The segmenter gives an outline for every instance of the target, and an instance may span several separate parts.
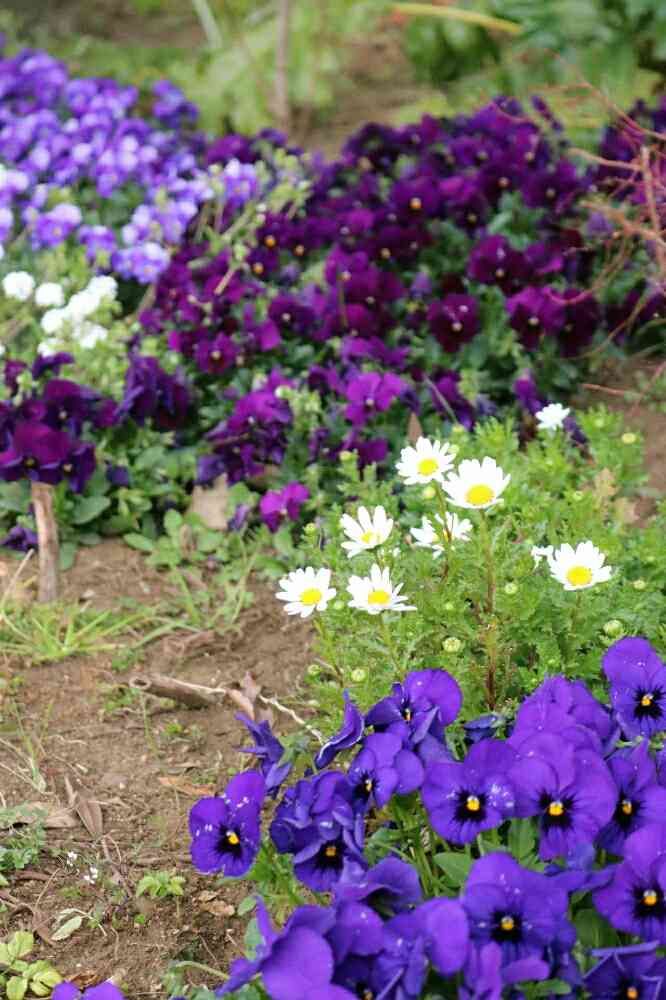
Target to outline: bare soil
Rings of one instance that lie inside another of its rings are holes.
[[[125,984],[129,999],[162,994],[161,979],[171,959],[185,957],[222,970],[241,952],[245,921],[234,910],[248,888],[195,874],[188,857],[187,814],[195,799],[219,789],[249,759],[235,749],[246,741],[233,704],[193,711],[147,696],[122,698],[127,676],[111,670],[112,652],[39,667],[16,663],[2,670],[4,678],[22,678],[19,688],[0,705],[0,806],[39,803],[52,814],[68,804],[67,782],[84,798],[100,804],[104,823],[101,832],[87,829],[78,816],[72,829],[47,829],[45,847],[36,863],[11,878],[9,888],[0,892],[10,904],[0,922],[0,938],[18,928],[37,931],[37,957],[50,959],[61,973],[83,986],[114,976]],[[211,687],[241,685],[248,672],[265,695],[287,700],[295,691],[309,656],[310,631],[299,622],[286,618],[269,588],[256,586],[254,603],[242,614],[236,631],[199,649],[172,637],[147,647],[145,661],[131,673],[155,671]],[[168,597],[168,583],[137,554],[113,540],[81,553],[66,582],[69,600],[94,592],[94,603],[102,608],[129,598],[146,606]],[[135,900],[136,884],[147,871],[166,870],[186,876],[185,893],[180,900]],[[87,920],[67,941],[53,941],[51,936],[68,907],[99,916],[97,928]],[[279,729],[294,724],[287,717],[276,720]],[[99,873],[91,883],[91,867]]]

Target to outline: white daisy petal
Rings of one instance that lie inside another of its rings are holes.
[[[566,407],[559,403],[551,403],[544,407],[535,414],[538,430],[543,431],[553,431],[562,427],[566,419],[570,413],[570,408]]]
[[[483,510],[495,505],[511,479],[510,475],[505,475],[493,458],[487,456],[480,462],[475,459],[462,461],[455,472],[449,475],[443,485],[450,502],[463,508]]]
[[[565,543],[546,557],[548,561],[551,574],[568,591],[587,589],[598,583],[606,582],[612,577],[612,568],[604,565],[605,561],[605,554],[595,547],[591,541],[581,543],[574,549],[569,543]]]
[[[434,481],[443,484],[445,475],[453,467],[453,454],[449,445],[436,440],[432,441],[424,437],[419,437],[414,448],[410,446],[403,448],[396,468],[398,473],[405,481],[406,485],[424,485]]]
[[[357,511],[356,519],[347,514],[342,516],[340,524],[348,540],[341,543],[350,558],[362,552],[374,549],[381,545],[388,539],[393,527],[393,520],[388,518],[383,506],[376,507],[371,514],[365,507],[361,506]]]
[[[330,588],[331,573],[330,569],[322,568],[316,570],[311,566],[304,569],[300,568],[290,573],[279,581],[280,590],[275,595],[278,600],[285,601],[285,611],[291,615],[299,614],[303,618],[307,618],[315,611],[324,611],[337,592],[335,588]]]
[[[351,597],[348,606],[375,615],[385,611],[409,611],[417,609],[404,603],[409,599],[401,593],[403,584],[393,585],[390,579],[390,571],[386,568],[382,570],[377,563],[372,565],[369,577],[350,576],[347,589]]]

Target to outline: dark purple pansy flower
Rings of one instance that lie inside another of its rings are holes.
[[[115,487],[129,488],[130,484],[130,478],[129,471],[125,466],[115,465],[108,462],[106,469],[106,477],[108,482]]]
[[[618,734],[617,727],[608,708],[596,700],[582,680],[571,681],[562,676],[554,676],[545,680],[531,695],[524,699],[518,710],[511,739],[514,743],[517,738],[535,731],[557,732],[568,739],[585,743],[593,748],[606,749],[613,745]]]
[[[666,977],[666,961],[656,955],[656,942],[648,942],[640,944],[606,949],[593,950],[592,955],[601,960],[585,975],[585,988],[590,997],[596,1000],[659,1000]]]
[[[292,770],[292,764],[283,760],[285,751],[283,746],[272,732],[269,721],[256,722],[239,712],[235,717],[244,724],[254,741],[253,746],[240,748],[240,752],[252,754],[258,758],[260,771],[265,781],[267,794],[275,795]]]
[[[150,417],[158,429],[165,430],[174,429],[184,423],[190,403],[189,391],[179,375],[168,375],[156,358],[133,354],[126,374],[124,395],[118,409],[119,420],[128,416],[141,425]]]
[[[557,333],[563,328],[565,320],[565,309],[558,292],[546,286],[542,288],[529,286],[507,299],[505,303],[511,327],[516,331],[519,339],[526,349],[533,350],[537,347],[542,336]]]
[[[654,941],[661,945],[666,944],[666,825],[662,822],[643,827],[629,837],[624,844],[624,860],[617,867],[609,884],[595,891],[593,898],[597,910],[617,929],[639,937],[645,941]]]
[[[356,426],[362,426],[377,412],[385,412],[397,398],[405,393],[408,387],[404,380],[391,373],[381,374],[374,372],[368,372],[352,378],[346,385],[345,394],[350,404],[345,408],[345,417]]]
[[[354,799],[364,811],[372,807],[381,808],[387,804],[393,794],[408,794],[420,787],[424,777],[423,765],[416,754],[404,748],[400,737],[389,732],[369,734],[364,741],[363,747],[351,763],[347,776],[353,787]]]
[[[616,805],[617,789],[607,766],[598,754],[584,746],[575,747],[549,731],[527,736],[522,742],[512,741],[518,752],[518,760],[509,773],[516,791],[516,815],[522,817],[537,816],[540,831],[539,854],[545,860],[565,855],[579,843],[592,843],[600,831],[610,820]]]
[[[191,809],[189,819],[189,829],[192,837],[191,848],[192,861],[197,870],[205,874],[221,872],[228,877],[238,877],[246,873],[253,864],[260,846],[260,814],[266,792],[265,780],[257,771],[247,771],[233,777],[221,796],[200,799]]]
[[[259,506],[260,513],[264,522],[271,532],[276,532],[286,518],[293,521],[298,520],[302,505],[306,502],[310,495],[308,488],[302,484],[297,482],[288,483],[281,491],[269,491],[262,496]]]
[[[502,1000],[505,986],[509,987],[524,981],[532,982],[547,979],[550,973],[549,964],[540,959],[530,956],[502,965],[503,954],[500,945],[491,940],[480,948],[471,948],[465,967],[465,980],[459,989],[458,995],[461,1000]],[[512,991],[511,996],[515,998],[522,995]]]
[[[69,461],[73,441],[65,432],[55,430],[43,423],[31,422],[24,422],[17,425],[8,449],[0,453],[0,479],[10,482],[23,478],[55,485],[64,478],[63,466]]]
[[[344,711],[341,727],[322,747],[315,758],[315,767],[321,770],[329,765],[340,751],[350,748],[360,742],[363,736],[364,726],[363,715],[350,698],[348,691],[343,691]]]
[[[19,524],[15,524],[0,542],[0,546],[10,549],[17,552],[26,552],[31,549],[38,549],[38,538],[35,532]]]
[[[641,637],[625,637],[613,644],[604,655],[601,667],[610,681],[610,701],[623,731],[627,737],[645,736],[649,738],[654,734],[666,729],[666,666],[648,642]]]
[[[448,294],[440,301],[431,302],[428,308],[427,319],[431,332],[447,352],[454,353],[462,344],[471,340],[477,333],[479,329],[479,318],[477,300],[470,295]]]
[[[600,833],[598,839],[599,846],[611,853],[621,855],[627,837],[643,826],[663,820],[666,816],[666,789],[657,784],[656,763],[650,754],[648,741],[642,740],[634,747],[620,748],[606,760],[618,790],[616,806],[611,820]]]
[[[555,886],[546,875],[523,868],[509,853],[497,852],[482,857],[473,864],[461,899],[469,919],[471,939],[480,947],[492,941],[501,947],[503,966],[530,957],[543,958],[548,947],[563,937],[571,936],[571,943],[575,942],[575,935],[567,918],[568,902],[567,893]]]
[[[52,355],[39,355],[32,365],[31,371],[34,379],[40,378],[47,371],[57,375],[63,366],[70,364],[74,362],[74,357],[70,353],[64,352],[58,352]]]
[[[506,293],[526,277],[528,268],[522,253],[514,249],[504,236],[487,236],[477,243],[470,253],[467,266],[467,270],[470,278],[484,284],[499,285]]]
[[[612,876],[613,870],[612,866],[602,869],[595,868],[596,856],[596,848],[591,844],[581,843],[573,848],[563,860],[563,865],[556,863],[546,866],[545,873],[553,880],[555,885],[569,893],[578,892],[588,892],[607,884]]]
[[[471,843],[481,831],[497,827],[513,814],[515,806],[515,792],[508,774],[516,759],[515,751],[506,743],[495,740],[484,740],[473,745],[464,761],[460,762],[435,761],[428,764],[421,794],[431,825],[442,838],[456,844]]]
[[[381,911],[397,912],[409,908],[414,904],[421,902],[422,894],[418,873],[412,866],[396,857],[387,856],[368,870],[351,863],[347,865],[334,889],[335,898],[342,900],[364,901]]]
[[[462,693],[455,679],[446,671],[437,669],[410,672],[404,681],[393,685],[391,695],[378,702],[366,715],[366,725],[374,727],[375,731],[394,733],[400,737],[405,745],[416,748],[429,735],[442,742],[445,727],[455,720],[462,704]]]

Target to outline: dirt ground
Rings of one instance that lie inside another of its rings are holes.
[[[126,984],[129,999],[162,994],[161,979],[171,958],[188,958],[222,970],[241,952],[246,919],[235,915],[235,907],[248,889],[239,883],[221,886],[217,878],[197,876],[189,863],[187,817],[192,802],[224,785],[229,776],[249,760],[235,749],[246,741],[233,704],[197,710],[180,707],[165,711],[167,703],[150,696],[122,697],[128,676],[111,671],[112,653],[38,667],[15,664],[2,669],[5,679],[22,674],[19,691],[0,708],[0,807],[39,802],[57,824],[64,807],[72,829],[47,829],[46,844],[37,862],[10,879],[10,886],[0,894],[10,905],[0,924],[0,939],[18,928],[37,931],[37,957],[50,959],[62,973],[83,986],[114,976]],[[157,672],[213,687],[238,685],[253,698],[254,690],[243,681],[248,672],[266,696],[281,699],[293,695],[309,657],[310,632],[297,621],[287,619],[268,588],[257,587],[254,604],[242,613],[236,633],[198,649],[172,637],[147,647],[145,661],[130,674]],[[113,540],[81,553],[66,581],[70,601],[92,590],[94,604],[104,607],[120,599],[150,604],[165,598],[165,578],[148,567],[140,555]],[[184,896],[178,900],[135,900],[135,887],[146,871],[167,870],[185,876]],[[63,942],[51,939],[67,908],[98,916],[98,927],[84,918],[82,927]],[[83,799],[83,811],[91,830],[68,811],[67,782]],[[277,729],[293,726],[291,720],[274,716]],[[102,826],[96,829],[95,802],[101,806]]]

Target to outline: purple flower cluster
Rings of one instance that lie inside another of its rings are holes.
[[[312,997],[411,1000],[451,979],[464,998],[498,998],[521,982],[559,980],[573,997],[584,988],[594,997],[660,997],[666,978],[666,962],[656,950],[666,944],[666,778],[648,740],[666,732],[666,666],[645,639],[624,637],[607,650],[602,667],[610,685],[610,707],[597,700],[583,682],[553,676],[521,703],[504,740],[491,735],[487,720],[462,757],[455,755],[450,730],[463,704],[460,689],[448,672],[437,668],[412,672],[364,715],[346,694],[342,725],[317,754],[313,771],[286,788],[270,822],[271,849],[292,856],[294,875],[311,891],[331,894],[328,906],[299,906],[277,933],[259,901],[258,918],[262,941],[253,960],[239,959],[218,995],[227,995],[258,975],[275,1000]],[[192,854],[198,870],[240,874],[249,868],[260,848],[260,813],[268,783],[257,771],[249,771],[232,780],[223,798],[198,802],[191,812]],[[470,869],[456,899],[437,895],[425,899],[421,882],[423,849],[435,851],[438,839]],[[407,813],[419,832],[419,848],[413,866],[391,853],[372,866],[364,853],[370,832],[393,829]],[[597,923],[642,940],[584,955],[571,916],[583,895]],[[242,719],[256,738],[253,749],[275,794],[287,777],[282,748],[265,722],[259,726]],[[524,848],[519,861],[510,853],[513,827],[527,822],[540,861]],[[495,831],[492,848],[478,848],[488,831]],[[330,766],[343,752],[350,755],[344,769]],[[408,809],[393,811],[401,796]],[[421,823],[416,792],[426,813]]]

